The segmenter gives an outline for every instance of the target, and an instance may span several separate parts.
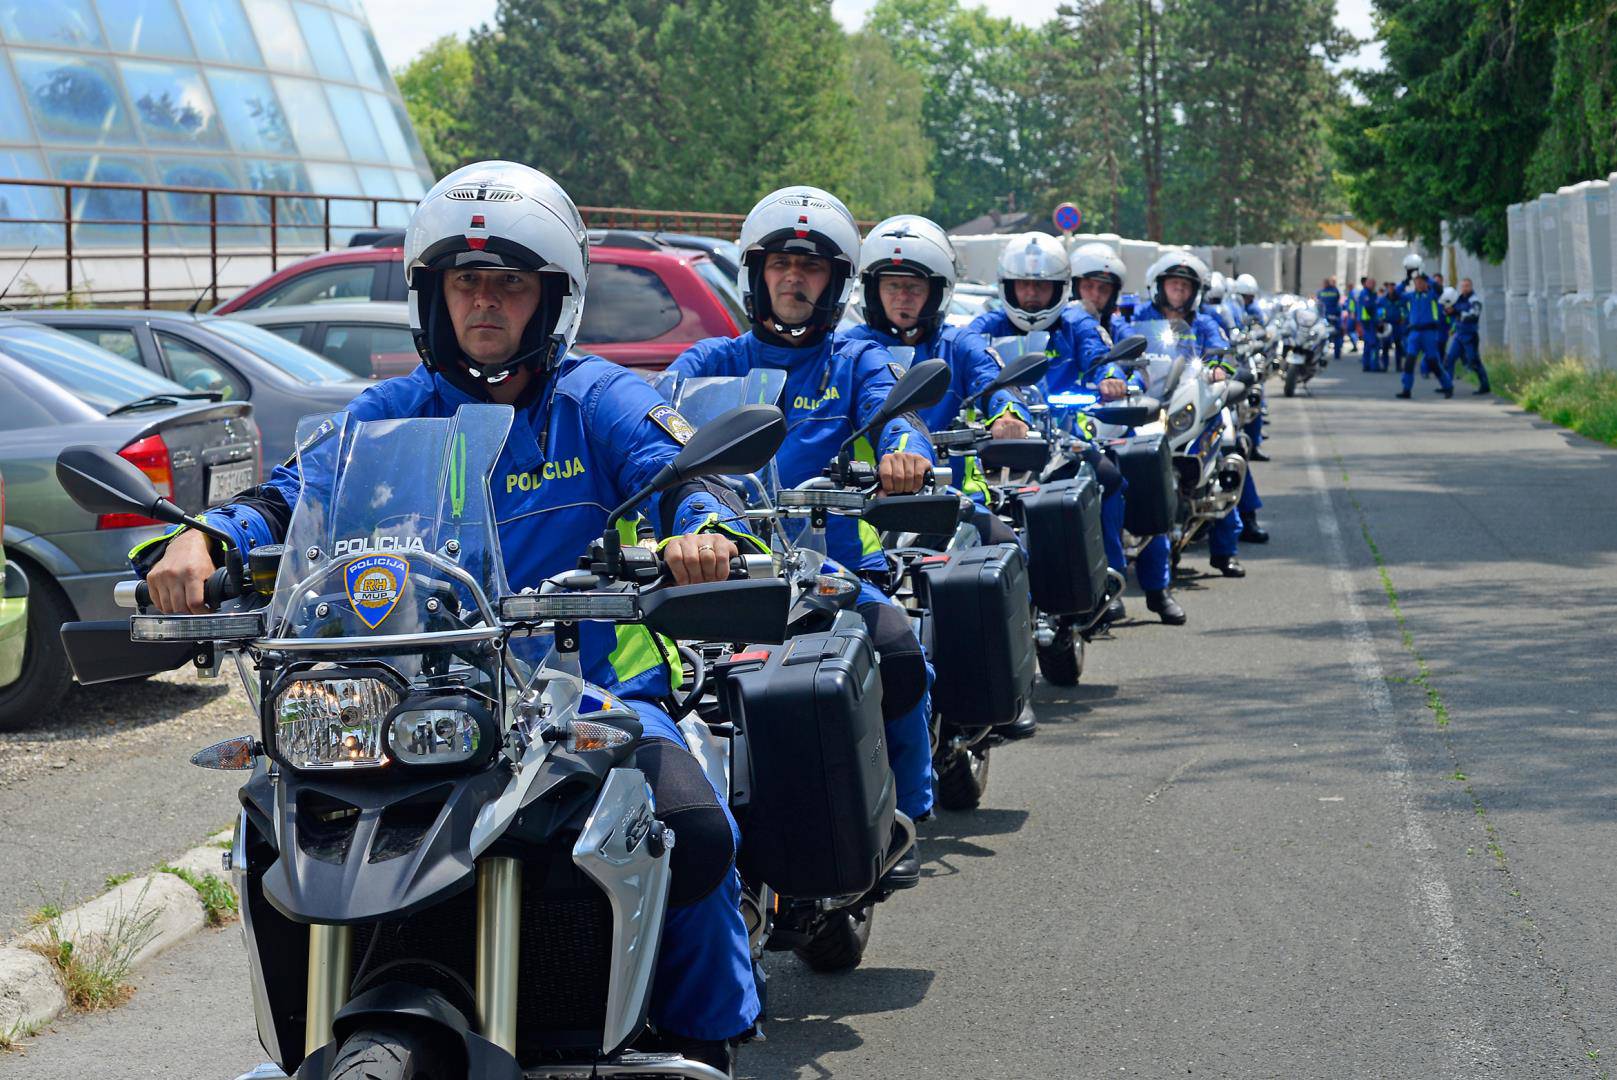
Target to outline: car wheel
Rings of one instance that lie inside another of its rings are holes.
[[[27,634],[21,671],[18,679],[0,690],[0,730],[10,730],[44,718],[66,693],[73,681],[70,665],[59,635],[62,624],[73,619],[74,615],[65,596],[51,579],[30,564],[28,568],[31,587],[28,599]]]

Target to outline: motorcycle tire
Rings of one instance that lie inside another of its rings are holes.
[[[822,973],[833,973],[851,970],[860,964],[869,941],[874,914],[874,904],[862,903],[850,908],[845,908],[829,913],[809,941],[793,950],[812,970]]]
[[[936,802],[944,809],[954,811],[970,811],[979,806],[988,784],[991,748],[984,746],[980,748],[967,748],[956,753],[939,769],[935,786]]]
[[[1285,378],[1284,389],[1284,396],[1289,398],[1294,396],[1297,384],[1297,373],[1295,368],[1288,368]]]
[[[327,1080],[454,1080],[454,1064],[424,1032],[407,1028],[379,1028],[355,1031],[340,1047]]]
[[[1083,638],[1070,627],[1062,627],[1057,633],[1051,645],[1037,647],[1037,662],[1041,676],[1051,685],[1069,687],[1079,683],[1084,668],[1085,644]]]

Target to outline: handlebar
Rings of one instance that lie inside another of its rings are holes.
[[[241,597],[242,592],[227,568],[221,567],[213,572],[206,580],[204,586],[204,604],[211,609],[217,610],[223,602]],[[148,582],[143,580],[117,582],[114,586],[113,597],[115,605],[123,609],[144,610],[152,604]]]

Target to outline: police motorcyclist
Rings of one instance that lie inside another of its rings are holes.
[[[1411,286],[1405,297],[1407,312],[1407,344],[1402,365],[1402,390],[1394,396],[1405,399],[1411,398],[1415,366],[1419,363],[1435,370],[1440,384],[1439,388],[1446,398],[1453,397],[1453,382],[1438,352],[1439,323],[1441,313],[1437,295],[1432,291],[1429,278],[1417,272],[1411,280]]]
[[[738,338],[707,338],[684,352],[668,370],[690,377],[741,376],[758,367],[784,370],[788,435],[776,459],[782,485],[793,486],[822,474],[846,439],[878,410],[896,382],[897,363],[886,349],[870,339],[835,342],[832,335],[855,283],[861,241],[855,220],[840,200],[817,187],[793,186],[770,193],[750,211],[740,230],[742,295],[752,329]],[[933,796],[929,735],[931,670],[906,614],[867,582],[857,604],[879,654],[889,761],[896,778],[899,810],[920,821],[931,811]],[[873,440],[858,447],[859,456],[876,464],[882,492],[892,494],[918,492],[934,460],[931,444],[918,418],[904,415],[889,421]],[[886,559],[875,531],[859,520],[833,514],[827,530],[828,556],[852,570],[874,576],[887,573]],[[887,888],[909,887],[919,882],[919,858],[912,845],[884,879]]]
[[[919,215],[896,215],[875,225],[860,247],[859,271],[866,323],[837,334],[833,348],[857,341],[873,342],[885,349],[905,347],[914,349],[911,364],[938,357],[949,364],[952,376],[951,387],[940,401],[918,413],[928,431],[948,428],[964,409],[974,409],[976,400],[1001,370],[998,358],[982,335],[943,322],[958,274],[955,250],[941,226]],[[987,507],[987,483],[975,455],[954,457],[956,484],[977,503],[974,521],[984,544],[1019,543],[1015,532]],[[1022,401],[1009,390],[995,392],[984,415],[992,439],[1019,439],[1027,437],[1031,417]],[[1031,709],[1016,721],[995,728],[1003,738],[1029,738],[1038,730]]]
[[[929,431],[947,428],[965,408],[970,407],[1002,368],[985,337],[943,322],[957,277],[956,255],[946,233],[936,223],[917,215],[897,215],[875,225],[861,247],[859,269],[866,323],[837,334],[836,344],[852,341],[873,341],[885,348],[908,347],[914,350],[911,364],[938,357],[949,363],[953,377],[950,389],[940,401],[918,414]],[[1019,439],[1027,437],[1031,418],[1024,404],[1011,392],[1001,390],[991,398],[985,418],[992,438]],[[985,483],[974,458],[962,458],[956,485],[980,500]],[[994,515],[984,512],[977,516],[986,543],[1015,542],[1015,534]]]
[[[1377,326],[1378,320],[1377,310],[1378,304],[1377,283],[1373,277],[1366,277],[1361,280],[1361,286],[1351,297],[1352,313],[1356,333],[1360,340],[1362,370],[1366,372],[1375,372],[1386,370],[1381,360]]]
[[[1474,293],[1471,279],[1462,277],[1458,290],[1445,290],[1445,294],[1454,293],[1447,303],[1453,326],[1446,362],[1451,379],[1458,362],[1462,363],[1477,374],[1479,385],[1473,394],[1484,395],[1491,392],[1487,371],[1480,358],[1479,341],[1479,326],[1482,302]]]
[[[1001,254],[997,269],[1002,309],[985,312],[974,319],[967,328],[992,339],[1048,330],[1054,337],[1054,329],[1068,301],[1071,287],[1069,260],[1059,241],[1045,234],[1034,232],[1010,238]],[[1069,352],[1064,356],[1052,356],[1051,369],[1073,360]]]
[[[1210,274],[1199,258],[1185,251],[1171,250],[1163,255],[1147,272],[1147,282],[1152,294],[1151,302],[1136,312],[1136,322],[1156,320],[1175,320],[1189,324],[1201,351],[1228,349],[1228,341],[1216,320],[1199,312],[1197,301],[1203,284]],[[1238,578],[1246,576],[1238,557],[1238,541],[1243,531],[1243,515],[1239,509],[1232,509],[1226,516],[1214,523],[1209,535],[1210,564],[1224,576]],[[1223,354],[1206,359],[1212,381],[1223,381],[1234,374],[1233,363]],[[1261,507],[1254,488],[1253,500]],[[1246,484],[1251,485],[1250,471]]]
[[[1237,278],[1233,289],[1240,299],[1245,325],[1262,329],[1266,323],[1266,314],[1257,302],[1259,288],[1255,278],[1250,273],[1242,273]],[[1264,462],[1271,460],[1262,451],[1264,417],[1260,408],[1244,429],[1251,442],[1251,462]],[[1267,534],[1257,527],[1255,521],[1255,504],[1241,507],[1246,524],[1243,537],[1259,543],[1267,542]],[[1249,502],[1256,496],[1244,494],[1244,499]],[[1253,488],[1249,481],[1248,489]]]
[[[491,160],[467,166],[442,179],[420,202],[407,229],[405,255],[412,328],[424,363],[407,376],[376,383],[360,394],[345,410],[355,421],[452,416],[462,405],[489,402],[514,406],[515,416],[494,476],[545,478],[539,483],[492,483],[491,488],[509,583],[518,590],[570,569],[604,527],[609,510],[633,494],[677,454],[690,429],[646,382],[624,368],[595,357],[571,355],[586,296],[588,254],[582,220],[570,197],[548,176],[521,164]],[[739,839],[734,821],[660,702],[670,694],[668,666],[660,644],[641,627],[624,639],[612,625],[585,623],[579,655],[585,677],[631,700],[646,732],[635,759],[652,788],[659,817],[673,825],[679,840],[671,855],[672,888],[653,989],[651,1019],[665,1045],[729,1074],[731,1041],[750,1031],[759,1011],[734,859]],[[697,480],[648,501],[644,511],[666,542],[661,554],[679,583],[724,580],[740,543],[753,544],[724,488]],[[215,543],[188,529],[132,551],[159,610],[200,613],[205,579],[214,569]],[[228,534],[237,552],[281,541],[301,493],[296,455],[263,484],[203,516]]]
[[[1126,333],[1126,325],[1115,310],[1127,271],[1120,257],[1105,242],[1093,242],[1077,247],[1070,258],[1070,270],[1079,301],[1062,315],[1061,333],[1075,362],[1047,377],[1052,392],[1060,392],[1080,385],[1095,391],[1103,401],[1115,401],[1132,392],[1144,393],[1148,387],[1141,371],[1129,371],[1105,359],[1118,335]],[[1127,493],[1115,457],[1092,446],[1083,457],[1094,467],[1103,490],[1102,513],[1103,536],[1109,567],[1127,576],[1127,560],[1123,537]],[[1169,590],[1171,567],[1170,545],[1166,534],[1150,537],[1136,556],[1135,573],[1149,609],[1165,623],[1181,626],[1187,618]],[[1116,621],[1127,613],[1121,596],[1110,605],[1108,617]]]

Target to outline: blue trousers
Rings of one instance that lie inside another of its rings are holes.
[[[1136,556],[1134,569],[1138,586],[1145,592],[1156,592],[1168,588],[1171,575],[1171,547],[1167,535],[1159,534],[1148,539]],[[1102,533],[1109,567],[1127,577],[1128,565],[1122,536],[1126,501],[1125,491],[1121,488],[1102,499]]]
[[[1411,329],[1406,336],[1407,353],[1403,359],[1401,376],[1403,390],[1408,391],[1412,390],[1417,360],[1435,370],[1443,388],[1452,388],[1452,378],[1442,362],[1438,347],[1438,331],[1436,327]]]
[[[1333,329],[1332,333],[1333,355],[1333,359],[1340,360],[1344,338],[1343,330],[1339,319],[1332,316],[1331,321]]]
[[[1255,515],[1256,511],[1262,507],[1263,503],[1257,492],[1254,475],[1249,470],[1237,506],[1238,511],[1244,515]]]
[[[1463,365],[1477,374],[1480,387],[1489,388],[1489,381],[1485,367],[1480,359],[1479,342],[1477,336],[1463,333],[1456,333],[1451,336],[1446,358],[1446,364],[1451,381],[1457,365]]]
[[[1246,426],[1243,431],[1251,438],[1254,448],[1261,447],[1263,439],[1264,418],[1261,409]]]
[[[1367,372],[1372,372],[1384,369],[1380,363],[1380,351],[1373,323],[1365,323],[1360,325],[1361,353],[1361,362],[1363,370]]]
[[[1238,541],[1243,523],[1238,507],[1233,509],[1223,518],[1214,523],[1209,533],[1209,551],[1212,556],[1236,556],[1238,552]]]
[[[909,711],[884,723],[889,765],[895,777],[898,809],[913,819],[929,813],[934,801],[930,731],[931,725],[930,688],[936,677],[929,659],[926,663],[926,691]],[[856,608],[861,611],[873,604],[893,604],[882,592],[867,582],[862,584]]]
[[[667,907],[650,1002],[650,1017],[660,1030],[693,1039],[720,1040],[744,1033],[755,1023],[760,1011],[747,933],[739,909],[741,886],[739,875],[733,867],[724,882],[703,898],[691,904]],[[659,706],[637,699],[632,704],[643,725],[645,737],[671,741],[683,748],[687,745],[674,722]],[[726,793],[715,791],[739,851],[740,832],[729,810]]]

